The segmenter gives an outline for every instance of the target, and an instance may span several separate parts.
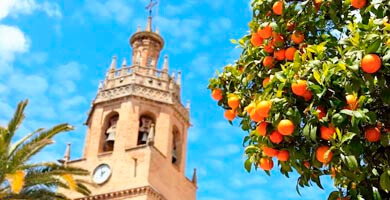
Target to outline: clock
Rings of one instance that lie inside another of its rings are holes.
[[[95,182],[97,184],[102,184],[104,183],[110,178],[112,171],[109,165],[107,164],[102,164],[98,166],[97,166],[94,171],[92,177],[93,182]]]

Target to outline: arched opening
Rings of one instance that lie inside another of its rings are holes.
[[[116,112],[115,112],[108,114],[105,120],[103,132],[103,139],[102,152],[108,152],[113,151],[114,147],[117,129],[117,125],[119,118],[119,114]]]
[[[144,114],[143,116],[142,114],[139,120],[139,129],[138,134],[137,145],[142,145],[146,144],[148,140],[152,133],[155,122],[153,118],[149,115]]]
[[[172,159],[172,164],[179,166],[181,162],[181,160],[182,144],[180,134],[177,128],[175,127],[173,128],[172,143],[172,147],[171,151]]]

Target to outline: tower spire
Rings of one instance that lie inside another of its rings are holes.
[[[150,2],[146,7],[146,8],[149,12],[148,20],[147,24],[146,31],[152,31],[152,15],[153,7],[157,5],[158,3],[153,0],[150,0]]]

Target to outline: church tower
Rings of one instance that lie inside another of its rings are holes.
[[[133,50],[132,55],[132,61],[129,65],[124,58],[118,66],[117,58],[113,57],[104,81],[100,83],[96,97],[93,101],[86,122],[88,129],[82,158],[77,160],[69,160],[69,145],[63,161],[66,165],[81,167],[91,172],[90,181],[95,183],[97,187],[90,187],[92,194],[88,197],[83,197],[72,192],[72,198],[82,200],[112,199],[149,200],[195,200],[197,187],[196,170],[191,180],[185,176],[185,168],[187,140],[187,131],[190,125],[189,112],[189,102],[185,108],[181,102],[181,72],[168,74],[168,56],[164,57],[162,69],[158,69],[157,65],[164,42],[158,31],[152,32],[152,19],[149,15],[146,31],[139,28],[130,38],[130,44]]]

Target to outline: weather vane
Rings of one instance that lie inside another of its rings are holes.
[[[154,6],[155,6],[159,3],[153,0],[150,0],[150,2],[146,7],[146,8],[149,12],[149,16],[151,17],[152,15],[152,11]]]

